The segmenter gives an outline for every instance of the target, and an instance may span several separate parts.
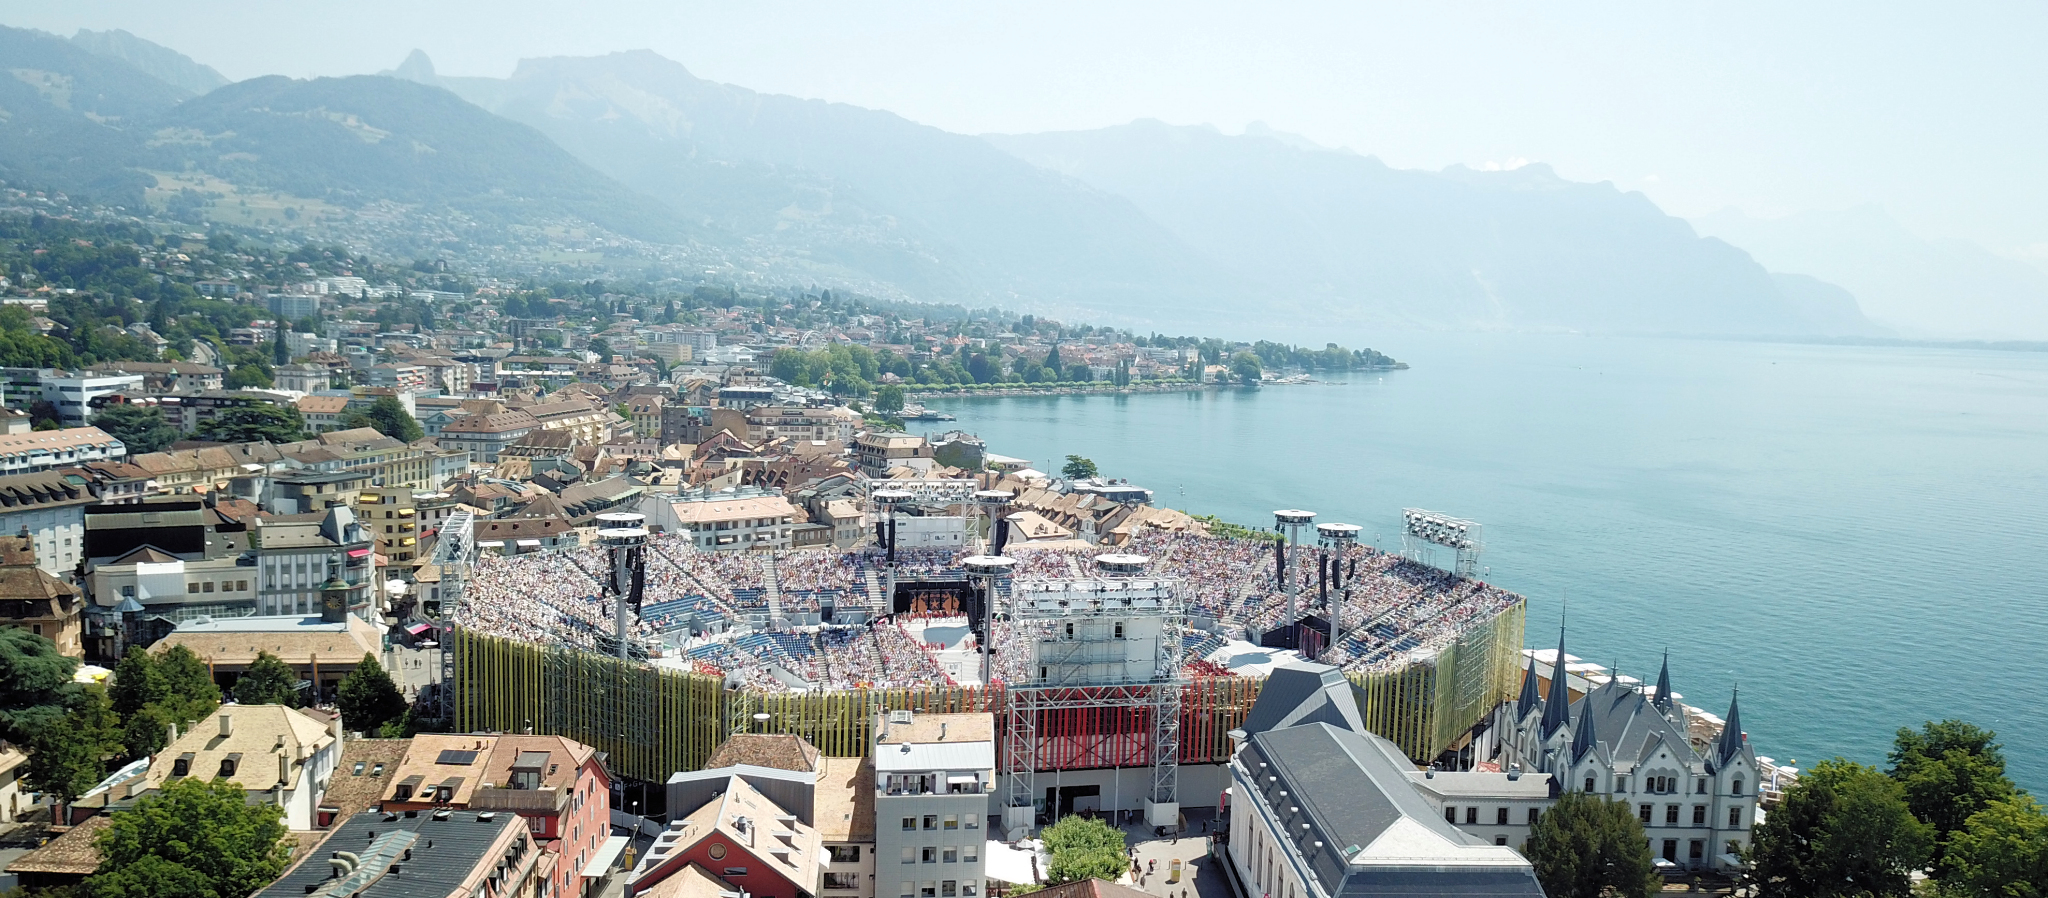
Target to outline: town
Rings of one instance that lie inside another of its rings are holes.
[[[817,288],[499,278],[432,259],[398,267],[311,245],[290,251],[118,222],[37,216],[1,220],[0,657],[9,681],[0,734],[0,825],[27,842],[3,866],[31,894],[152,894],[154,876],[206,877],[217,894],[951,898],[1012,894],[1257,896],[1465,891],[1536,896],[1544,832],[1621,807],[1617,848],[1643,881],[1728,891],[1744,881],[1765,815],[1801,782],[1800,770],[1757,753],[1730,695],[1723,715],[1683,701],[1668,661],[1650,684],[1554,649],[1525,650],[1523,597],[1477,579],[1478,524],[1409,508],[1400,552],[1360,544],[1357,527],[1294,508],[1235,525],[1154,504],[1152,492],[1080,458],[1017,459],[963,430],[913,428],[948,417],[917,400],[1013,390],[1242,389],[1403,365],[1375,351],[1163,336],[1022,315],[885,301]],[[218,827],[242,842],[166,858],[166,826]]]

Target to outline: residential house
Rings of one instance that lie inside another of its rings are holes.
[[[687,491],[673,495],[655,494],[644,497],[638,508],[651,528],[681,536],[701,550],[743,550],[759,548],[787,549],[791,547],[791,526],[808,518],[802,511],[780,495],[751,488],[729,491]]]
[[[494,464],[505,448],[539,426],[535,417],[523,410],[507,410],[501,404],[493,403],[494,409],[464,416],[445,425],[438,438],[439,444],[448,449],[465,451],[473,464]]]
[[[305,422],[306,431],[313,433],[325,433],[341,429],[343,419],[347,414],[350,402],[350,396],[310,395],[297,400],[296,404]]]
[[[52,640],[60,654],[79,659],[84,658],[83,627],[83,602],[80,589],[35,566],[34,539],[25,535],[0,535],[0,625],[23,629]]]
[[[0,534],[26,534],[31,542],[37,568],[60,578],[75,578],[84,542],[84,509],[97,502],[83,476],[52,471],[0,476]]]
[[[876,895],[979,896],[987,878],[982,851],[993,830],[983,825],[995,784],[995,731],[992,713],[941,714],[895,711],[879,713],[874,721],[873,776],[869,785],[874,795]]]
[[[585,896],[585,871],[609,869],[625,847],[625,838],[611,838],[611,778],[595,748],[563,737],[538,735],[424,734],[414,737],[402,761],[388,773],[379,805],[385,813],[431,813],[439,810],[496,812],[517,817],[548,858],[544,895]]]
[[[343,594],[347,611],[367,621],[376,619],[372,536],[350,507],[338,506],[305,514],[279,515],[257,521],[249,530],[249,547],[254,551],[259,584],[257,595],[258,615],[305,615],[321,613],[324,600],[331,599],[323,585],[337,576],[348,585]]]
[[[255,898],[480,898],[541,898],[548,855],[540,850],[518,816],[489,811],[457,813],[451,810],[435,810],[389,821],[382,812],[366,812],[344,819],[318,850],[288,869],[278,881],[256,893]]]
[[[336,770],[342,751],[341,721],[338,715],[320,717],[285,705],[227,705],[183,734],[153,756],[144,772],[113,785],[107,794],[105,810],[111,812],[132,808],[137,802],[179,780],[191,778],[214,782],[229,781],[248,794],[251,802],[281,807],[286,828],[299,831],[314,829],[316,809],[323,791]]]

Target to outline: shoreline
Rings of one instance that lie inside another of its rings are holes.
[[[949,391],[918,390],[905,392],[905,398],[919,400],[1036,396],[1116,394],[1145,394],[1236,389],[1246,389],[1245,385],[1185,382],[1117,386],[1103,384],[1039,385],[1014,385],[996,389]],[[1305,380],[1261,382],[1258,388],[1326,383],[1331,381]],[[1386,372],[1406,369],[1402,367],[1352,369],[1358,372]]]

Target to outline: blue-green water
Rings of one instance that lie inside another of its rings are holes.
[[[1570,594],[1570,652],[1648,679],[1668,647],[1677,692],[1719,714],[1739,681],[1745,726],[1763,754],[1804,765],[1837,754],[1880,765],[1895,729],[1954,715],[1998,730],[2021,785],[2048,789],[2048,663],[2048,354],[1556,336],[1399,334],[1361,341],[1412,364],[1413,370],[1353,377],[1341,383],[1211,393],[932,401],[997,451],[1054,471],[1069,452],[1155,491],[1157,503],[1269,526],[1271,509],[1301,506],[1398,547],[1399,509],[1417,505],[1483,523],[1488,579],[1530,597],[1528,642],[1553,646],[1562,599]]]

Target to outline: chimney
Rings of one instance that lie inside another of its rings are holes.
[[[219,715],[219,734],[223,739],[232,736],[231,714],[227,713],[223,713]]]
[[[279,774],[279,786],[282,788],[289,785],[292,763],[292,758],[287,754],[281,753],[277,755]]]
[[[944,741],[946,737],[948,724],[942,721],[938,737],[938,741]]]
[[[164,746],[168,747],[176,742],[179,734],[176,722],[167,724],[167,740]]]

